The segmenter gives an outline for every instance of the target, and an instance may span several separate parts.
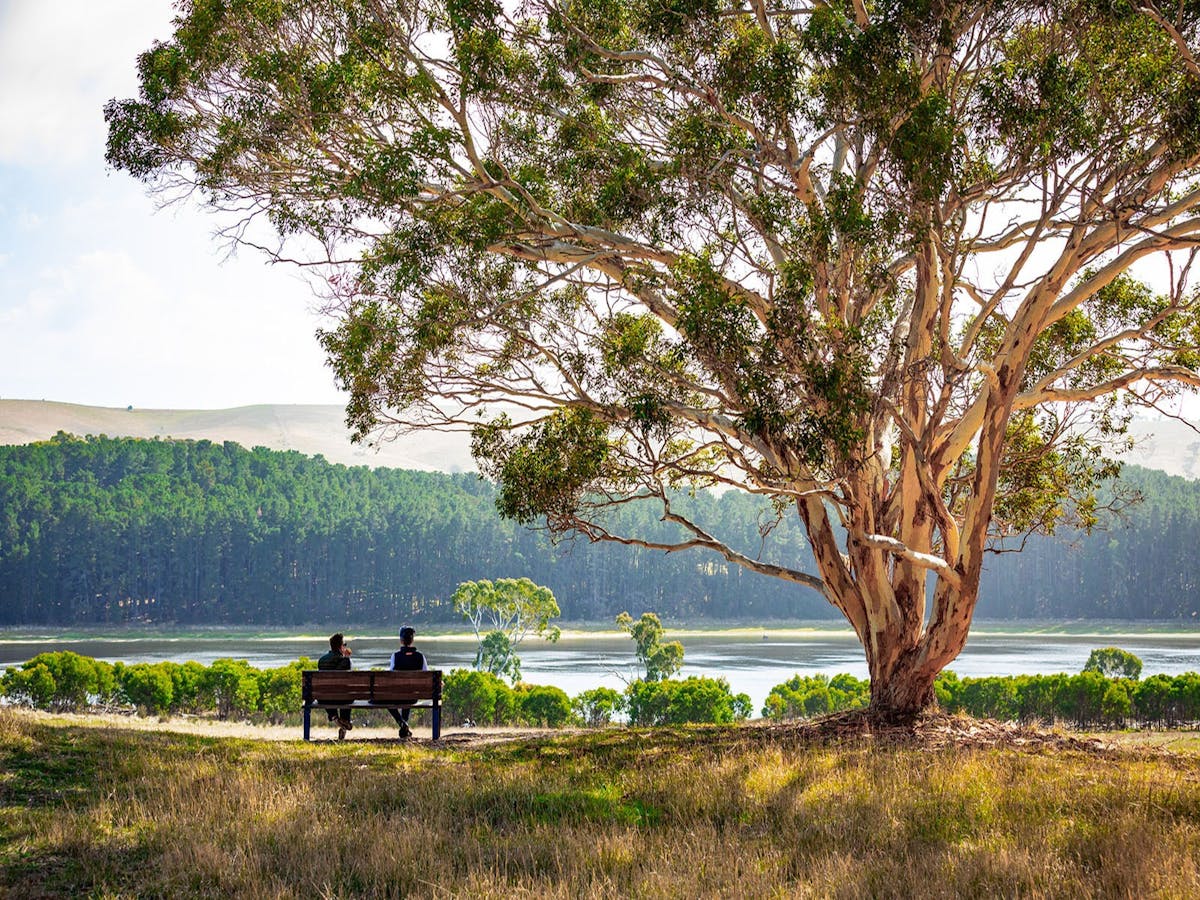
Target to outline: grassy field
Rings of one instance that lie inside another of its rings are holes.
[[[604,731],[443,748],[370,741],[310,744],[90,726],[0,708],[0,896],[423,897],[971,897],[1200,897],[1200,756],[1143,748],[1096,750],[1062,741],[1019,747],[884,741],[856,736],[830,743],[810,740],[796,729],[755,727]]]

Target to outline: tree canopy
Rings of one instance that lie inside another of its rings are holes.
[[[1096,672],[1108,678],[1120,677],[1136,680],[1140,677],[1143,665],[1142,660],[1132,653],[1116,647],[1106,647],[1092,650],[1083,669],[1084,672]]]
[[[628,633],[635,642],[636,648],[635,653],[643,679],[650,682],[666,680],[678,673],[682,666],[684,648],[679,641],[663,642],[664,630],[658,615],[645,611],[636,622],[628,613],[623,611],[615,620],[618,628]]]
[[[1194,54],[1200,9],[1090,0],[815,2],[540,0],[514,6],[488,0],[182,0],[173,37],[139,57],[140,97],[108,104],[109,162],[169,193],[200,196],[233,214],[226,235],[321,273],[338,324],[321,335],[337,378],[350,393],[349,420],[364,438],[380,426],[473,428],[476,459],[499,481],[501,510],[518,520],[663,550],[706,547],[736,564],[817,590],[846,617],[864,643],[876,709],[908,711],[932,701],[935,674],[962,650],[976,605],[985,550],[995,541],[1096,519],[1095,485],[1116,470],[1103,455],[1130,404],[1156,405],[1198,381],[1200,327],[1190,262],[1199,225],[1200,69]],[[669,489],[680,483],[720,484],[763,495],[806,528],[813,566],[767,564],[683,515]],[[606,510],[630,497],[654,498],[684,536],[667,541],[616,531]]]

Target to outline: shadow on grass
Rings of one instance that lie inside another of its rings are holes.
[[[0,895],[17,897],[115,894],[272,897],[321,894],[372,897],[408,893],[419,896],[813,896],[1197,896],[1200,789],[1194,771],[1162,758],[1049,752],[1023,732],[972,722],[925,723],[923,733],[902,735],[836,718],[819,728],[688,726],[520,736],[511,742],[443,745],[365,742],[316,745],[37,724],[0,717]],[[438,884],[412,881],[436,859]],[[957,729],[971,737],[964,747],[940,743]],[[332,787],[341,816],[321,814]]]
[[[5,898],[43,898],[75,895],[82,890],[96,896],[103,896],[113,892],[135,892],[139,873],[155,859],[157,851],[150,836],[132,842],[115,837],[105,840],[65,841],[54,846],[44,846],[32,849],[18,849],[0,863],[0,885],[4,886]]]
[[[111,743],[108,737],[81,730],[37,727],[28,729],[28,741],[10,744],[0,744],[0,770],[8,774],[0,783],[0,806],[41,806],[61,804],[88,791],[109,754],[108,749]]]

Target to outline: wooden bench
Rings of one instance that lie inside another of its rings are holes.
[[[419,671],[362,671],[308,670],[302,672],[303,722],[303,738],[310,741],[311,713],[313,709],[369,708],[380,709],[427,708],[432,710],[432,734],[434,741],[440,738],[441,685],[442,675],[441,670]]]

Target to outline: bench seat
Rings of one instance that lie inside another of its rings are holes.
[[[302,672],[303,722],[303,740],[310,740],[312,709],[371,708],[385,709],[420,708],[431,708],[433,740],[440,739],[441,684],[442,674],[441,670],[418,671],[370,671],[308,670]]]

